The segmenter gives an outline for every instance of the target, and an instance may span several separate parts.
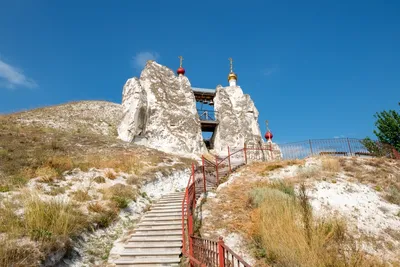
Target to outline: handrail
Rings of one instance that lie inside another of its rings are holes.
[[[227,246],[222,247],[223,241],[220,245],[220,241],[216,241],[204,239],[197,237],[193,236],[193,212],[195,208],[196,204],[196,178],[195,176],[197,169],[196,170],[193,163],[192,168],[191,174],[189,178],[182,203],[182,255],[186,256],[189,260],[192,266],[204,267],[209,266],[207,258],[202,254],[211,252],[205,248],[199,248],[196,243],[196,240],[201,240],[201,242],[205,242],[218,244],[219,251],[228,251],[233,258],[238,262],[244,262],[243,266],[246,267],[251,266],[246,263],[236,254]],[[226,257],[225,253],[218,253],[214,251],[218,257],[212,266],[221,267],[225,267],[232,266],[228,264],[230,260]],[[187,220],[186,227],[185,224],[185,216]],[[205,174],[203,171],[203,179],[205,178]],[[189,243],[188,245],[186,242],[187,240]],[[198,168],[205,166],[203,165]],[[206,187],[203,189],[206,190]]]

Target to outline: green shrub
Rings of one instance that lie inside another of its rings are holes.
[[[120,196],[113,196],[112,199],[117,205],[118,208],[122,209],[127,207],[129,203],[130,200],[124,197]]]

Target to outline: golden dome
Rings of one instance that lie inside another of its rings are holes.
[[[234,72],[230,72],[228,76],[228,82],[232,79],[233,79],[237,80],[237,76]]]

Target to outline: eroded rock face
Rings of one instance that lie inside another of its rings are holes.
[[[124,115],[121,123],[118,129],[119,138],[125,141],[138,143],[167,152],[178,153],[203,153],[206,149],[202,138],[200,121],[197,113],[194,95],[189,81],[186,76],[176,77],[172,70],[153,61],[149,61],[142,72],[140,78],[133,78],[128,80],[124,86],[122,103]]]
[[[228,146],[232,148],[243,148],[245,143],[249,146],[261,146],[263,142],[258,122],[258,117],[259,113],[249,95],[243,93],[242,89],[238,86],[220,87],[222,86],[216,88],[216,94],[214,101],[216,117],[219,122],[219,124],[214,135],[214,149],[217,154],[225,154]]]

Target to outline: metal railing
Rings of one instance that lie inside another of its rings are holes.
[[[197,110],[198,112],[199,117],[201,121],[217,121],[216,118],[216,112],[212,110]]]
[[[207,159],[203,157],[203,165],[197,168],[196,169],[192,163],[192,171],[187,185],[182,203],[182,253],[188,260],[190,266],[195,266],[204,267],[208,266],[223,267],[240,266],[249,267],[250,265],[244,261],[241,257],[236,254],[224,243],[222,238],[218,241],[199,238],[194,236],[194,216],[196,205],[196,201],[202,192],[206,192],[208,183],[212,185],[217,185],[215,178],[215,172],[209,170],[210,166],[214,170],[216,170],[217,166]]]
[[[279,145],[283,159],[300,159],[312,156],[320,155],[341,156],[350,156],[373,157],[385,156],[389,158],[400,159],[396,150],[392,146],[375,141],[376,147],[374,151],[370,151],[365,145],[363,139],[347,138],[338,138],[336,139],[321,139],[307,140],[299,142],[283,144]]]

